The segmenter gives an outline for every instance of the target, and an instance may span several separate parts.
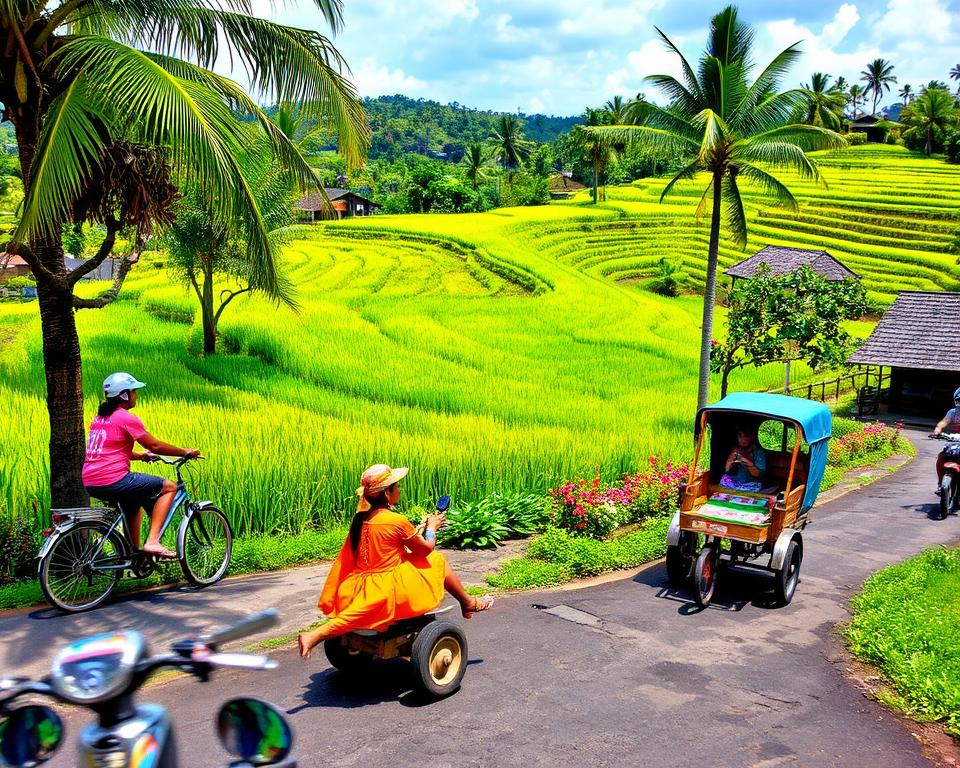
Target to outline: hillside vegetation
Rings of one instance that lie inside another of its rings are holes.
[[[322,225],[288,247],[289,272],[299,287],[298,315],[257,298],[237,300],[222,319],[223,354],[200,359],[193,295],[171,281],[161,253],[136,268],[116,306],[78,315],[84,359],[88,417],[93,415],[101,380],[113,370],[128,370],[148,383],[137,412],[155,435],[205,451],[198,492],[221,503],[241,533],[299,530],[310,524],[338,522],[352,511],[358,474],[376,460],[412,467],[405,485],[407,500],[421,502],[441,492],[469,499],[497,490],[542,492],[566,479],[600,472],[607,479],[643,465],[652,453],[676,460],[688,459],[696,391],[699,301],[695,295],[666,300],[643,289],[643,280],[660,257],[677,255],[695,278],[703,268],[706,232],[692,217],[699,186],[666,205],[657,204],[662,179],[609,190],[608,203],[593,206],[586,198],[538,208],[500,210],[486,214],[376,217]],[[768,242],[825,247],[862,274],[876,299],[889,301],[898,288],[953,288],[958,280],[954,257],[946,253],[956,222],[959,169],[883,147],[823,158],[829,191],[801,184],[805,204],[799,219],[752,206],[750,251]],[[0,513],[46,515],[46,437],[39,330],[35,304],[0,304],[0,393],[10,412],[0,423]],[[736,375],[733,388],[780,387],[783,369],[775,366]],[[729,264],[744,255],[725,246],[721,259]]]

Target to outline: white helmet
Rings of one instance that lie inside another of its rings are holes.
[[[127,401],[129,391],[145,387],[147,385],[135,379],[132,375],[124,372],[118,372],[112,374],[104,380],[103,385],[104,394],[106,398],[114,398],[119,397]]]

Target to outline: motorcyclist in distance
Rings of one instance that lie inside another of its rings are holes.
[[[948,410],[945,416],[935,427],[931,436],[938,436],[944,433],[951,434],[960,434],[960,387],[954,393],[954,407]],[[938,456],[936,465],[937,471],[937,485],[936,494],[940,495],[940,485],[944,474],[945,454],[946,447]]]

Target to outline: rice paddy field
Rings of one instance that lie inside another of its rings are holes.
[[[677,460],[689,459],[702,303],[695,294],[671,300],[654,295],[643,287],[662,255],[680,258],[694,281],[703,279],[708,230],[692,216],[702,185],[692,185],[662,205],[657,201],[665,180],[608,189],[608,202],[593,206],[586,197],[538,208],[503,209],[484,214],[373,217],[318,226],[286,249],[287,266],[298,287],[298,314],[255,297],[234,301],[221,322],[220,354],[201,359],[193,296],[168,276],[161,252],[129,277],[120,301],[104,310],[79,312],[88,416],[95,410],[101,380],[113,370],[127,370],[148,383],[136,410],[150,431],[163,439],[204,450],[198,493],[221,503],[240,533],[290,532],[338,523],[353,510],[353,491],[362,468],[379,461],[412,468],[404,483],[407,501],[422,503],[441,492],[470,499],[495,491],[544,491],[565,480],[598,472],[607,479],[643,465],[654,454]],[[747,255],[768,243],[825,248],[862,275],[874,300],[889,303],[900,289],[956,289],[960,272],[948,249],[960,222],[960,169],[892,147],[868,147],[820,158],[829,189],[794,181],[803,205],[799,217],[768,207],[748,189],[751,240]],[[34,304],[0,304],[0,393],[8,411],[0,423],[0,515],[32,514],[43,525],[47,501],[45,418],[38,314]],[[781,366],[734,373],[734,389],[782,387]],[[720,261],[726,267],[746,255],[724,243]]]

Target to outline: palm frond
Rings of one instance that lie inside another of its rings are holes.
[[[798,124],[789,124],[780,126],[764,132],[755,134],[743,140],[745,145],[758,145],[770,142],[776,143],[787,142],[796,146],[805,152],[824,150],[832,150],[841,149],[847,147],[847,140],[841,135],[824,127]]]
[[[799,211],[799,205],[794,195],[783,183],[767,172],[749,163],[739,163],[737,167],[740,175],[761,186],[766,194],[771,197],[780,205],[795,213]]]
[[[824,183],[818,168],[807,156],[799,146],[783,141],[779,142],[751,143],[745,141],[737,144],[732,154],[732,162],[758,163],[772,167],[790,170],[796,173],[802,178]]]
[[[684,180],[691,180],[695,178],[697,172],[700,168],[699,160],[695,160],[686,166],[670,180],[661,193],[659,200],[662,204],[663,201],[672,190],[676,184]]]
[[[654,27],[665,46],[677,56],[680,60],[682,70],[687,92],[692,98],[694,103],[702,105],[704,99],[700,83],[693,68],[679,49],[660,28]],[[698,108],[692,111],[698,111]]]
[[[746,217],[741,194],[736,179],[736,174],[731,173],[725,179],[722,185],[721,193],[726,213],[727,225],[735,244],[741,248],[746,248],[748,235]]]
[[[59,234],[61,224],[69,220],[74,202],[79,196],[82,184],[100,164],[106,144],[102,131],[105,103],[91,92],[83,78],[75,78],[64,92],[53,101],[45,116],[43,128],[33,161],[31,183],[23,204],[20,220],[13,237],[14,242],[25,242],[38,233]]]
[[[611,126],[579,127],[583,132],[597,135],[604,138],[611,144],[629,145],[636,141],[642,141],[655,149],[667,152],[679,151],[688,153],[698,151],[698,144],[690,139],[667,130],[645,126]]]
[[[172,75],[146,54],[112,40],[91,36],[79,36],[68,41],[56,53],[56,63],[60,77],[80,76],[100,101],[112,105],[122,122],[109,127],[116,133],[124,132],[142,143],[172,147],[171,163],[188,179],[197,182],[209,197],[214,215],[222,222],[238,219],[242,222],[251,258],[264,275],[276,275],[275,256],[269,245],[266,226],[255,195],[244,175],[241,163],[250,141],[248,128],[238,121],[222,97],[204,84]],[[30,191],[40,209],[55,204],[60,191],[55,184],[42,184],[35,180]],[[278,297],[281,286],[270,278],[262,290]],[[40,221],[31,221],[26,225],[35,229],[51,225]],[[68,148],[58,144],[57,149],[68,153]]]
[[[763,120],[770,110],[763,110],[758,114],[754,114],[758,106],[769,100],[782,79],[801,55],[797,43],[785,49],[770,62],[756,79],[738,105],[730,119],[731,126],[739,133],[746,133],[757,129],[758,125],[756,118]]]
[[[702,129],[702,137],[698,153],[702,163],[714,149],[724,141],[729,134],[729,130],[721,115],[710,109],[705,109],[693,119],[693,125]]]
[[[673,76],[656,74],[645,77],[644,81],[656,87],[667,99],[672,109],[679,110],[681,114],[687,116],[694,115],[702,109],[705,103],[702,93],[698,87],[698,91],[693,93]]]

